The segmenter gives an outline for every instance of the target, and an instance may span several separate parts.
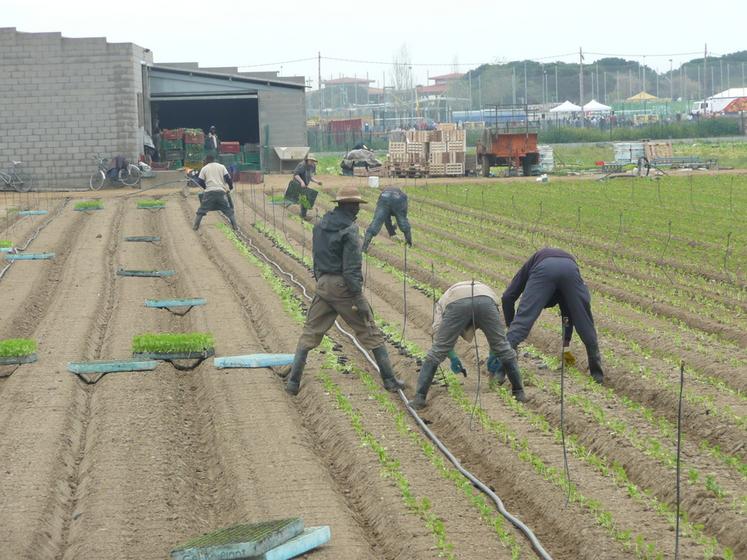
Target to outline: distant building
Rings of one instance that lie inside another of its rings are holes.
[[[0,28],[0,74],[7,77],[0,93],[0,166],[12,160],[22,160],[40,188],[69,187],[88,187],[88,176],[97,168],[92,153],[110,157],[120,154],[136,162],[143,153],[146,134],[152,136],[156,128],[206,128],[215,124],[222,139],[269,146],[260,152],[263,169],[270,171],[280,169],[280,161],[271,146],[307,146],[305,98],[305,83],[303,77],[279,78],[273,73],[243,73],[234,68],[199,68],[197,64],[154,64],[151,50],[131,43],[108,43],[105,38],[67,38],[58,33],[24,33],[12,28]]]
[[[323,106],[325,110],[334,110],[347,108],[351,106],[366,105],[370,103],[369,89],[374,80],[352,77],[341,77],[336,79],[322,80],[323,88],[322,96],[323,98]]]

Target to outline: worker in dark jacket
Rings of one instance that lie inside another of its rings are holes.
[[[383,188],[378,200],[373,219],[366,231],[363,246],[363,251],[367,252],[371,240],[378,234],[381,229],[382,225],[385,225],[390,237],[396,235],[396,230],[392,222],[392,216],[396,217],[397,224],[404,235],[408,245],[412,246],[411,226],[407,217],[408,203],[407,195],[402,190],[395,186],[388,186]]]
[[[560,313],[564,320],[564,359],[567,365],[575,365],[575,356],[568,350],[574,327],[586,347],[591,377],[598,383],[602,383],[604,374],[602,368],[601,357],[591,309],[591,295],[581,276],[579,268],[573,256],[563,250],[555,248],[544,248],[533,254],[519,270],[502,296],[502,304],[508,332],[507,338],[513,348],[526,339],[534,323],[541,313],[543,309],[559,305]],[[521,295],[518,311],[514,312],[515,303]]]
[[[318,161],[316,157],[312,154],[308,154],[296,167],[293,172],[293,180],[297,182],[301,188],[301,195],[306,195],[306,192],[312,182],[322,186],[322,182],[315,179],[316,168]],[[301,218],[306,218],[309,207],[304,200],[299,200]]]
[[[451,361],[451,369],[456,373],[465,370],[453,349],[455,344],[460,336],[468,342],[474,340],[476,328],[481,329],[487,338],[490,348],[488,367],[491,377],[497,376],[500,370],[505,370],[512,385],[512,392],[515,399],[521,402],[526,401],[515,351],[508,343],[498,309],[498,299],[495,293],[489,286],[477,281],[464,281],[452,285],[443,295],[436,304],[432,328],[434,335],[433,343],[421,367],[415,397],[409,403],[412,408],[418,410],[426,407],[426,396],[439,364],[448,356]]]
[[[372,351],[386,389],[395,392],[406,385],[395,377],[385,346],[384,336],[375,323],[372,310],[363,293],[362,260],[358,230],[355,220],[363,200],[355,187],[342,187],[335,200],[338,206],[326,214],[313,228],[313,272],[317,282],[316,293],[309,309],[303,331],[298,343],[293,364],[286,385],[286,392],[295,395],[299,392],[301,379],[308,352],[320,344],[325,334],[333,325],[339,314],[354,331],[359,342]]]

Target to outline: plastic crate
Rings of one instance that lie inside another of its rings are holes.
[[[204,146],[205,140],[205,136],[204,132],[200,129],[185,129],[184,134],[184,144],[197,145]]]
[[[183,142],[181,139],[177,140],[170,140],[164,139],[161,143],[161,148],[164,150],[179,150],[183,149]]]
[[[175,170],[180,168],[184,166],[182,160],[174,160],[170,162],[169,167],[170,170]]]
[[[228,153],[223,153],[219,155],[219,160],[224,166],[235,165],[239,163],[238,158],[236,154]]]
[[[183,140],[184,131],[183,127],[178,129],[163,129],[161,132],[161,136],[162,140]]]
[[[241,151],[239,142],[220,142],[219,149],[220,154],[237,154]]]

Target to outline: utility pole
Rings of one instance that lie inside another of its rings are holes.
[[[702,96],[703,100],[708,95],[707,72],[707,65],[708,57],[707,44],[705,44],[704,53],[703,77],[703,91],[704,95]]]
[[[720,75],[719,88],[719,89],[723,90],[723,82],[724,84],[723,75],[723,59],[719,58]]]
[[[524,104],[527,105],[528,103],[528,92],[527,71],[527,63],[525,60],[524,65]]]
[[[580,95],[579,100],[579,105],[583,107],[584,92],[583,71],[583,62],[584,58],[582,53],[582,49],[583,48],[579,47],[579,91]]]
[[[670,101],[673,100],[673,59],[669,58],[670,66],[670,77],[669,75],[670,83]]]
[[[516,106],[516,76],[515,67],[512,63],[512,104]]]
[[[604,84],[603,85],[603,91],[604,95],[603,102],[605,104],[607,104],[607,73],[605,70],[603,73]]]
[[[642,91],[646,92],[646,71],[645,60],[645,56],[643,57],[642,74]]]
[[[556,61],[555,68],[555,102],[559,102],[558,83],[558,65]],[[743,73],[744,75],[744,64],[742,65]]]
[[[323,111],[323,95],[321,75],[321,55],[319,50],[318,53],[318,77],[319,99],[319,151],[322,151],[323,145],[323,125],[322,121]]]

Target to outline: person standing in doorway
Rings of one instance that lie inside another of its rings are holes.
[[[210,155],[217,156],[220,142],[217,133],[216,127],[213,124],[209,129],[208,133],[205,138],[205,148],[209,156]]]

